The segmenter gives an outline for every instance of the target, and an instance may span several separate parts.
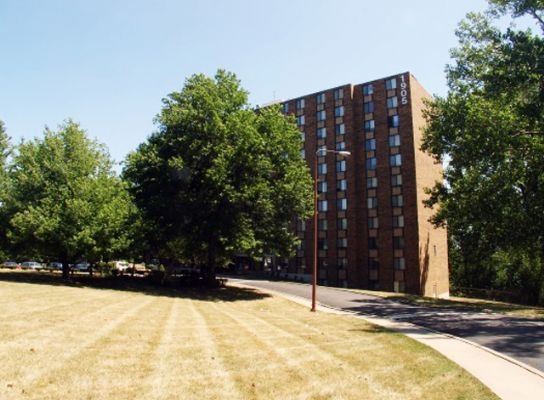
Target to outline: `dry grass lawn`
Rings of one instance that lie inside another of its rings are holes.
[[[321,313],[310,313],[306,307],[246,289],[227,288],[204,295],[180,291],[146,292],[6,281],[0,278],[0,399],[294,399],[497,399],[494,395],[467,373],[435,352],[401,335],[387,331],[351,317]]]

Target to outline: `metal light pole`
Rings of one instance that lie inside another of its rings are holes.
[[[314,210],[313,221],[314,237],[313,243],[314,247],[312,277],[312,288],[311,311],[316,312],[316,299],[317,277],[318,267],[317,269],[318,259],[318,169],[318,158],[321,154],[326,155],[326,153],[332,153],[344,156],[348,156],[352,153],[348,151],[340,151],[329,149],[325,147],[319,147],[315,154],[314,177]]]

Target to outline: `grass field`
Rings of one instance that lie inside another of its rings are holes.
[[[188,290],[148,291],[101,289],[75,285],[67,286],[44,280],[20,282],[3,279],[0,273],[0,399],[354,399],[497,399],[494,395],[467,373],[435,352],[414,341],[352,317],[323,313],[312,313],[305,307],[252,290],[232,287],[201,293]]]

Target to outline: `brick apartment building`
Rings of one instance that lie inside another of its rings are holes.
[[[315,177],[314,165],[317,157],[318,201],[318,284],[412,293],[435,297],[447,297],[449,293],[446,231],[432,226],[428,221],[433,211],[424,207],[425,190],[441,178],[441,166],[420,150],[422,134],[421,128],[425,122],[422,116],[423,101],[430,96],[412,75],[409,72],[357,85],[348,84],[283,102],[284,113],[295,115],[304,140],[303,153]],[[297,232],[302,241],[295,257],[289,261],[287,272],[289,276],[308,280],[312,273],[314,241],[313,221],[300,221],[297,227]],[[330,150],[352,152],[346,157],[331,152],[317,151],[324,147]]]

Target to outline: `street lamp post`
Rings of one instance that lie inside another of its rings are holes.
[[[313,243],[314,247],[312,275],[312,288],[311,311],[316,312],[316,299],[317,277],[318,267],[317,269],[318,259],[318,158],[321,154],[326,155],[326,153],[332,153],[344,156],[348,156],[352,153],[348,151],[340,151],[329,149],[325,147],[319,147],[315,154],[314,177],[314,210],[313,221],[314,237]]]

